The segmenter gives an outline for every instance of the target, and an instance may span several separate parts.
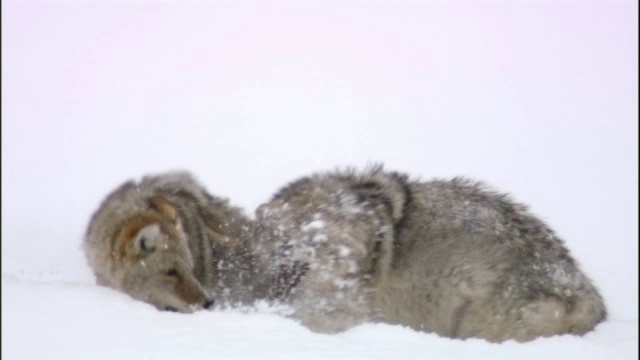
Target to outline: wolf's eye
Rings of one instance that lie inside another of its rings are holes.
[[[177,277],[178,275],[178,273],[176,269],[171,269],[166,272],[166,275],[174,277]]]

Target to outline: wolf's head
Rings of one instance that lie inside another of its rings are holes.
[[[202,308],[210,308],[214,301],[193,274],[194,262],[189,249],[188,242],[175,209],[162,195],[155,195],[148,200],[148,207],[125,219],[115,228],[111,236],[110,272],[104,276],[97,274],[99,283],[119,289],[135,298],[153,305],[161,310],[189,313]]]

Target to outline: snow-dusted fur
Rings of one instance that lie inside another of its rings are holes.
[[[337,332],[366,321],[378,321],[409,326],[416,329],[455,338],[482,338],[496,342],[512,339],[526,341],[539,337],[565,333],[585,334],[606,317],[602,296],[580,270],[561,241],[550,228],[519,204],[477,182],[460,178],[422,182],[410,181],[405,175],[384,171],[379,166],[360,173],[352,170],[317,174],[297,180],[280,190],[272,199],[257,210],[258,229],[254,251],[262,268],[273,276],[272,298],[292,306],[293,316],[315,332]]]
[[[251,302],[259,291],[251,286],[255,279],[254,271],[246,245],[253,232],[253,224],[240,209],[230,206],[226,200],[212,196],[186,172],[176,172],[144,177],[140,182],[128,181],[109,194],[92,217],[82,245],[89,264],[93,269],[99,284],[120,290],[137,299],[150,303],[159,309],[186,312],[211,307],[214,300],[219,304]]]
[[[375,167],[362,172],[350,170],[316,174],[290,183],[257,210],[255,223],[227,201],[211,195],[187,173],[170,173],[144,177],[140,182],[129,181],[117,188],[105,199],[91,219],[84,241],[85,253],[99,283],[124,292],[159,309],[186,312],[211,307],[213,300],[222,305],[250,304],[261,299],[291,306],[291,316],[316,332],[338,332],[367,321],[387,322],[455,338],[477,337],[497,342],[512,339],[521,341],[564,333],[584,334],[605,318],[606,312],[598,291],[579,269],[560,239],[525,207],[477,182],[458,178],[452,180],[410,181],[407,176]]]

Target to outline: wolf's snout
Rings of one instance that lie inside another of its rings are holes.
[[[212,299],[206,299],[203,305],[204,308],[207,309],[211,308],[214,304],[216,302]]]
[[[178,309],[174,307],[170,306],[168,306],[164,308],[166,309],[164,310],[171,312],[178,312]]]

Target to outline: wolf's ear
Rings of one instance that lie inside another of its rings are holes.
[[[152,208],[153,208],[159,212],[164,216],[170,220],[171,222],[176,223],[177,221],[177,212],[175,209],[164,196],[160,195],[155,195],[149,199],[149,202]]]
[[[142,255],[151,253],[155,251],[158,243],[158,239],[160,235],[160,229],[159,224],[154,223],[146,226],[140,229],[133,239],[131,247],[132,252],[137,255]]]

